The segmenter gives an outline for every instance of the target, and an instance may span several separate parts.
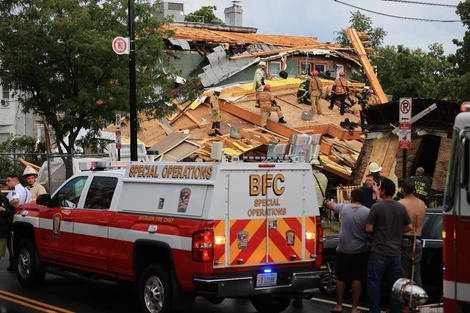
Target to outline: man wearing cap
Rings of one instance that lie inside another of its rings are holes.
[[[265,80],[266,79],[271,79],[272,75],[266,73],[266,62],[264,61],[260,61],[254,75],[253,86],[256,92],[255,98],[256,100],[256,107],[260,107],[259,102],[259,97],[260,93],[264,90]]]
[[[316,114],[321,117],[322,116],[322,110],[320,102],[321,93],[323,86],[321,81],[319,77],[318,76],[318,71],[314,70],[310,75],[308,78],[309,84],[308,94],[310,95],[311,103],[312,106],[311,111],[312,113]]]
[[[31,195],[30,191],[23,187],[19,181],[19,177],[15,174],[11,174],[7,176],[6,183],[10,191],[7,195],[7,198],[10,204],[15,208],[21,204],[26,203],[31,201]],[[15,269],[13,260],[13,256],[12,252],[10,248],[11,247],[10,240],[11,237],[9,235],[7,242],[7,247],[10,253],[9,260],[10,264],[7,269],[9,271],[14,271]]]
[[[27,184],[25,188],[29,190],[31,194],[31,201],[36,201],[37,197],[42,194],[47,194],[46,190],[43,186],[36,182],[37,177],[38,175],[36,171],[31,166],[27,166],[24,171],[23,173],[23,177],[25,180]]]

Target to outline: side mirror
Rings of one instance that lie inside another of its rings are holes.
[[[39,205],[43,205],[47,206],[51,200],[51,195],[49,194],[42,194],[37,197],[36,202]]]

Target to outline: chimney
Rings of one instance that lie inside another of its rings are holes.
[[[225,14],[225,24],[231,26],[242,26],[242,16],[243,10],[240,4],[238,3],[241,1],[232,1],[233,4],[232,7],[225,8],[224,12]]]

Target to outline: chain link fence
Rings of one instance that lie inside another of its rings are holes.
[[[22,175],[24,170],[28,165],[33,167],[38,173],[37,182],[44,186],[49,193],[53,193],[68,177],[63,159],[67,159],[68,155],[59,154],[33,153],[0,153],[0,190],[4,193],[7,189],[5,184],[5,180],[8,175],[14,174],[18,175],[22,184],[25,185]],[[97,154],[74,154],[72,160],[73,174],[90,168],[90,162],[105,157],[109,155]]]

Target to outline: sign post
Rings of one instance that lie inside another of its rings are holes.
[[[121,140],[121,113],[119,112],[120,113],[116,113],[115,120],[115,143],[118,155],[118,161],[120,161]]]
[[[411,148],[411,128],[412,106],[412,98],[400,98],[399,103],[399,129],[397,133],[399,142],[399,148],[403,150],[403,171],[402,178],[405,179],[407,175],[406,174],[407,168],[406,170],[407,156],[407,150]]]

